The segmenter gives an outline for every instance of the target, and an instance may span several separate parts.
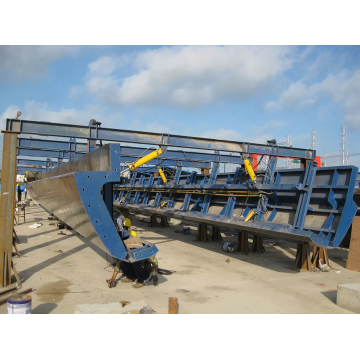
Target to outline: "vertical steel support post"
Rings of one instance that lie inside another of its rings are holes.
[[[275,156],[270,156],[269,158],[267,167],[265,173],[264,184],[275,184],[274,177],[275,172],[277,163],[277,157]],[[257,217],[258,220],[262,220],[264,217],[265,213],[267,209],[266,207],[268,203],[269,197],[270,196],[264,196],[262,201],[259,199],[257,207],[258,214]],[[264,204],[265,208],[262,208]]]
[[[58,154],[58,166],[62,165],[64,156],[64,152],[63,151],[59,151]]]
[[[11,284],[12,245],[13,241],[14,212],[15,208],[16,178],[16,161],[17,139],[17,135],[21,132],[7,131],[1,131],[4,133],[3,148],[2,171],[1,197],[0,206],[0,281],[1,287],[5,287]]]
[[[97,128],[97,126],[92,124],[89,124],[90,136],[91,138],[87,140],[87,152],[91,152],[91,151],[95,150],[96,146]]]
[[[75,159],[76,143],[76,139],[74,138],[70,138],[69,143],[69,161],[73,159]]]
[[[208,182],[208,185],[212,185],[216,183],[216,179],[218,174],[219,168],[219,163],[214,163],[210,174],[210,178]],[[204,198],[204,203],[201,212],[205,214],[208,212],[210,205],[211,199],[211,195],[205,195]],[[204,179],[204,185],[205,183],[205,177]]]

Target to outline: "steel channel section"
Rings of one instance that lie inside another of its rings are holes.
[[[98,140],[147,144],[152,145],[212,150],[225,151],[235,153],[242,153],[295,158],[311,160],[315,160],[316,154],[315,150],[303,149],[259,144],[202,138],[165,134],[126,130],[103,128],[95,128],[87,126],[73,125],[25,120],[13,119],[7,119],[7,130],[19,131],[23,133],[60,137],[69,137],[87,139],[98,139]]]
[[[86,239],[91,241],[110,255],[118,259],[132,262],[147,258],[157,253],[157,246],[146,242],[143,248],[127,251],[114,225],[108,206],[109,201],[107,196],[110,196],[112,202],[112,193],[108,191],[107,184],[120,181],[120,146],[116,144],[109,144],[48,171],[39,176],[39,180],[27,184],[29,194],[48,211],[54,214]],[[102,187],[104,190],[105,200],[102,193]]]
[[[270,180],[262,172],[257,172],[257,185],[249,187],[249,177],[243,173],[239,180],[240,168],[233,174],[219,174],[213,184],[204,181],[206,176],[194,173],[189,176],[181,176],[178,182],[173,182],[166,185],[157,185],[147,184],[145,179],[140,186],[138,178],[133,184],[117,185],[116,191],[122,191],[126,198],[120,204],[115,201],[115,205],[146,213],[155,213],[194,222],[199,222],[222,227],[229,227],[240,230],[244,230],[260,235],[298,242],[313,242],[321,246],[330,247],[338,247],[345,236],[357,211],[357,205],[353,199],[358,169],[353,166],[348,166],[321,168],[316,168],[315,163],[309,162],[307,169],[297,169],[274,171],[276,165],[270,166],[269,175],[274,174]],[[259,209],[259,198],[254,200],[233,196],[236,191],[256,193],[258,190],[265,193],[266,215],[256,214],[253,221],[243,222],[244,218],[252,210]],[[155,200],[161,190],[164,198],[171,196],[175,199],[164,208],[159,208]],[[208,199],[210,203],[208,208],[199,206],[203,201],[201,192],[221,193],[221,196],[211,195]],[[129,199],[133,198],[131,193],[142,191],[147,197],[147,202],[141,202],[141,196],[138,197],[138,203],[130,203]],[[177,202],[183,205],[179,208],[173,208]],[[199,193],[194,195],[194,189]]]
[[[158,161],[163,159],[172,160],[177,160],[186,164],[185,166],[193,165],[191,161],[194,161],[196,166],[201,168],[202,167],[210,166],[210,162],[221,162],[233,164],[243,164],[243,159],[239,156],[221,154],[214,154],[184,151],[172,150],[169,149],[158,157]],[[64,151],[64,158],[68,158],[70,150],[70,142],[38,139],[18,138],[18,149],[26,149],[39,150],[39,156],[46,156],[51,155],[54,157],[58,157],[58,152]],[[144,156],[152,152],[154,148],[147,150],[146,148],[125,146],[121,146],[120,150],[121,156],[136,159],[141,156]],[[89,148],[90,152],[99,146],[94,140],[90,140],[90,145],[83,143],[74,143],[74,152],[78,155],[87,153]],[[30,156],[35,153],[29,152]]]
[[[16,187],[16,156],[17,132],[1,131],[4,133],[3,146],[2,169],[1,199],[0,204],[0,283],[3,288],[11,284],[11,272],[13,237],[14,218]]]
[[[26,166],[30,168],[33,168],[33,166],[37,166],[46,167],[46,161],[42,160],[37,160],[27,159],[19,159],[18,157],[17,162],[17,166]],[[54,166],[58,166],[57,161],[53,161]]]
[[[73,158],[77,158],[85,154],[68,151],[61,151],[49,149],[22,148],[18,148],[16,153],[20,156],[25,156],[53,158],[57,158],[59,160],[55,163],[61,163],[65,159],[69,159],[71,155]],[[147,165],[152,165],[175,166],[179,165],[179,166],[205,168],[210,168],[212,163],[208,162],[202,162],[194,161],[178,160],[163,158],[163,159],[159,157],[148,162]],[[133,162],[137,160],[138,156],[134,155],[132,156],[122,156],[121,161],[125,163]]]

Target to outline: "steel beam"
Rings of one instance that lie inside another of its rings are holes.
[[[204,168],[211,162],[220,162],[232,164],[243,164],[242,157],[238,156],[222,154],[218,153],[214,154],[189,151],[168,150],[159,156],[158,159],[178,160],[181,162],[194,165],[192,161]],[[70,150],[70,142],[38,139],[18,138],[18,148],[21,149],[44,150],[44,154],[49,154],[56,155],[56,152],[63,153],[65,158],[69,158],[69,152],[72,151],[78,154],[84,154],[88,152],[87,150],[88,146],[86,143],[74,143],[73,148]],[[129,146],[120,146],[120,152],[122,157],[132,158],[136,159],[140,156],[145,156],[154,150],[145,148]],[[99,144],[95,144],[90,146],[93,148],[100,148]],[[51,151],[51,153],[47,153],[46,151]],[[56,151],[53,154],[52,151]],[[203,162],[206,164],[201,164]]]
[[[59,137],[70,137],[86,139],[94,139],[108,141],[136,143],[164,146],[213,150],[242,154],[253,154],[296,158],[310,160],[315,160],[316,153],[315,150],[285,147],[276,145],[271,145],[257,144],[246,142],[240,142],[185,136],[166,134],[126,130],[84,126],[35,121],[29,120],[7,119],[7,130],[18,131],[23,133]]]
[[[4,133],[3,146],[2,171],[1,196],[0,207],[0,283],[1,287],[5,287],[11,284],[12,247],[13,241],[13,234],[16,186],[16,152],[17,136],[19,132],[9,131],[1,131]]]
[[[20,160],[18,157],[17,161],[17,165],[20,166],[25,166],[29,168],[30,169],[35,169],[37,168],[33,166],[47,167],[46,166],[47,161],[41,160],[24,159],[21,158]],[[56,166],[58,165],[56,161],[53,161],[54,166]]]
[[[63,151],[44,149],[38,149],[18,148],[16,153],[20,156],[44,157],[49,158],[57,158],[58,162],[62,159],[69,159],[69,155],[73,155],[73,158],[77,158],[82,156],[86,153],[79,153],[67,151]],[[211,162],[203,162],[184,160],[164,159],[159,157],[159,158],[154,159],[146,164],[151,165],[176,166],[192,167],[205,168],[211,168]],[[125,156],[121,156],[121,163],[130,163],[136,160],[139,157],[136,155],[129,156],[123,155]]]

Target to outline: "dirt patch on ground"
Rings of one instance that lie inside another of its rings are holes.
[[[46,283],[39,288],[35,293],[39,296],[39,300],[43,302],[50,303],[56,303],[61,302],[66,294],[70,293],[70,285],[73,283],[69,280],[63,278],[59,280],[54,282]]]

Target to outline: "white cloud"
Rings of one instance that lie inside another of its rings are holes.
[[[253,126],[248,129],[246,139],[243,132],[241,133],[236,130],[232,129],[220,129],[208,131],[198,136],[209,138],[226,140],[235,141],[243,141],[255,143],[266,143],[266,140],[275,138],[279,142],[281,139],[278,138],[278,129],[285,126],[286,124],[285,122],[276,120],[272,120],[261,126]]]
[[[245,100],[260,92],[273,83],[276,78],[293,65],[293,49],[288,47],[234,46],[179,46],[141,52],[136,55],[132,59],[121,57],[102,57],[95,61],[90,63],[85,85],[88,91],[104,103],[114,105],[167,104],[187,107],[196,106],[225,99],[232,99]],[[122,78],[118,70],[129,62],[133,63],[134,73],[130,76]]]
[[[49,64],[57,60],[71,56],[73,56],[78,53],[80,47],[74,46],[0,46],[0,74],[14,80],[30,80],[42,74],[46,71]]]
[[[329,99],[342,108],[344,113],[344,119],[353,129],[360,129],[360,70],[350,73],[344,70],[337,74],[329,74],[323,81],[307,85],[301,80],[293,83],[281,94],[277,101],[271,101],[266,104],[266,108],[269,110],[296,109],[308,107],[313,105],[324,99]]]

